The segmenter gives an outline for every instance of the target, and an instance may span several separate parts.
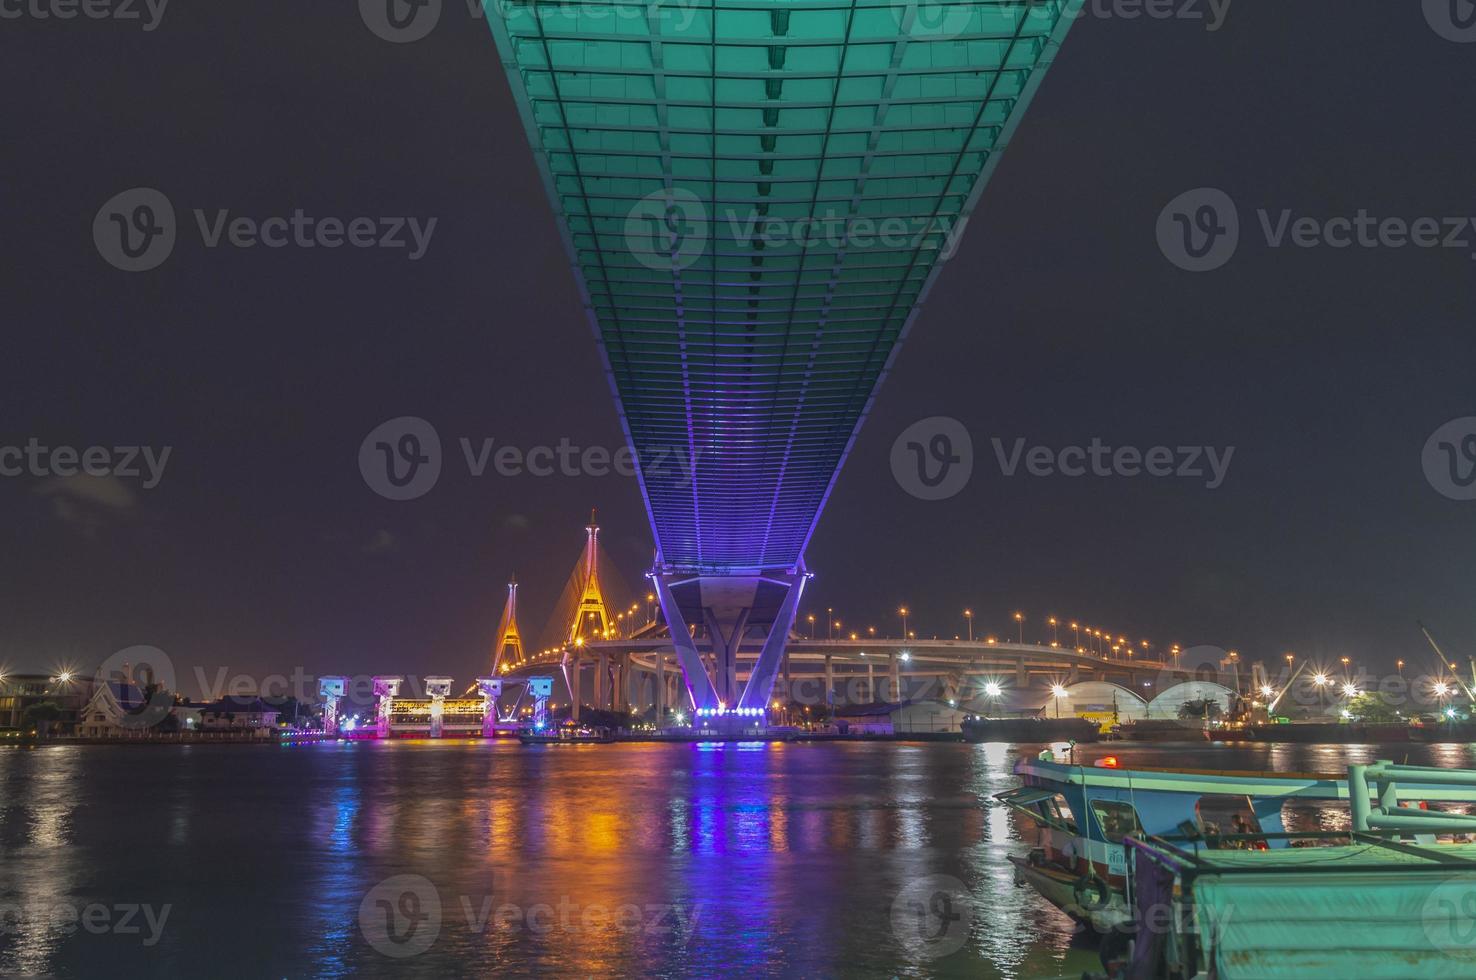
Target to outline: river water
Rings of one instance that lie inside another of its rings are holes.
[[[883,743],[523,746],[514,742],[398,741],[276,746],[52,746],[0,749],[0,975],[201,975],[256,977],[527,975],[697,977],[1074,977],[1096,964],[1096,953],[1065,917],[1013,881],[1007,855],[1023,853],[1034,832],[989,798],[1015,784],[1010,766],[1040,746]],[[1446,766],[1472,766],[1472,746],[1131,745],[1079,747],[1082,760],[1115,753],[1127,764],[1328,772],[1376,758]],[[1345,812],[1299,813],[1292,823],[1346,826]]]

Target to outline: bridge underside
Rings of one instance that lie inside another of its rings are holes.
[[[731,612],[714,631],[767,626],[778,647],[756,673],[755,690],[738,692],[731,667],[699,677],[683,652],[688,687],[698,705],[764,703],[787,632],[785,601],[770,595],[775,584],[798,601],[806,545],[876,392],[1083,0],[710,0],[705,4],[504,1],[488,4],[488,17],[598,341],[627,437],[638,454],[638,470],[658,551],[656,575],[669,621],[693,625],[732,592],[753,589],[755,605]]]

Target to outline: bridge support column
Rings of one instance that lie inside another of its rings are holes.
[[[671,590],[671,580],[665,575],[654,572],[651,576],[662,612],[668,627],[691,703],[694,708],[717,708],[719,699],[687,623]]]
[[[597,655],[594,691],[594,705],[596,709],[606,710],[610,707],[608,700],[610,696],[609,687],[609,659],[607,654],[602,651]]]
[[[734,624],[727,631],[709,609],[704,615],[713,651],[713,673],[719,702],[733,706],[739,698],[737,679],[737,657],[749,616],[749,610],[740,611]]]
[[[577,647],[573,653],[565,653],[561,666],[562,671],[570,697],[570,718],[576,722],[580,719],[580,715],[582,676],[582,659]]]
[[[903,700],[900,669],[900,662],[897,652],[893,651],[889,655],[891,691],[890,700],[899,703]]]
[[[655,719],[655,723],[658,729],[665,724],[666,689],[665,654],[661,652],[657,652],[654,657],[655,663],[653,690],[653,703]]]
[[[739,702],[740,708],[761,712],[760,718],[767,714],[769,698],[787,647],[790,632],[796,619],[799,605],[808,576],[802,568],[787,577],[788,591],[781,603],[759,656],[754,665]]]
[[[867,662],[867,696],[869,702],[874,703],[877,701],[875,685],[874,664]]]

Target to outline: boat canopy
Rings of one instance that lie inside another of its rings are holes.
[[[1160,857],[1159,872],[1176,871],[1185,894],[1192,897],[1194,928],[1209,974],[1224,980],[1274,980],[1311,977],[1408,978],[1414,976],[1476,976],[1476,930],[1468,911],[1469,897],[1476,893],[1476,844],[1417,845],[1395,840],[1378,840],[1355,834],[1352,845],[1278,850],[1271,852],[1199,849],[1192,853],[1147,843],[1136,846]],[[1168,894],[1140,859],[1137,863],[1135,888],[1140,917],[1146,902]]]

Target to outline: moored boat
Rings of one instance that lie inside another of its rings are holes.
[[[1026,855],[1011,856],[1018,884],[1028,884],[1068,915],[1103,933],[1125,927],[1133,918],[1126,897],[1129,872],[1125,840],[1179,834],[1207,849],[1248,850],[1282,849],[1291,844],[1283,826],[1282,806],[1290,800],[1345,801],[1369,809],[1369,791],[1364,781],[1366,773],[1398,773],[1398,794],[1417,805],[1382,818],[1389,825],[1447,818],[1458,821],[1475,819],[1419,809],[1430,804],[1476,802],[1476,772],[1378,764],[1377,768],[1349,767],[1355,778],[1325,773],[1233,771],[1130,767],[1111,755],[1089,766],[1060,763],[1044,757],[1020,761],[1014,768],[1023,785],[994,797],[1031,819],[1039,829],[1039,839]],[[1385,805],[1391,798],[1382,788],[1376,796]],[[1395,785],[1393,775],[1379,775],[1391,787]]]
[[[527,728],[519,731],[518,736],[520,742],[525,745],[584,744],[601,744],[613,742],[614,738],[606,728],[576,728],[569,726],[549,729]]]

